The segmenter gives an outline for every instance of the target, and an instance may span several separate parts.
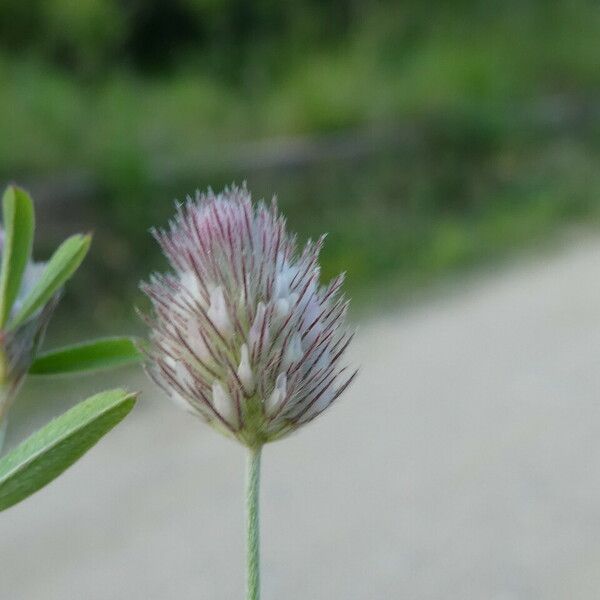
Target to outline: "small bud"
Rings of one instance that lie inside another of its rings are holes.
[[[35,357],[51,316],[58,301],[59,294],[56,294],[29,319],[21,325],[13,329],[0,330],[0,424],[4,424],[3,416],[17,394],[24,379]],[[19,291],[11,309],[11,315],[16,315],[43,273],[46,263],[38,263],[31,261],[26,265]],[[0,227],[0,259],[2,255],[4,235],[3,231]]]

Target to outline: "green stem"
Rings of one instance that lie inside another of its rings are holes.
[[[247,600],[260,600],[260,556],[259,539],[260,535],[259,510],[260,472],[261,452],[262,448],[260,447],[249,449],[247,468],[246,493],[247,528]]]

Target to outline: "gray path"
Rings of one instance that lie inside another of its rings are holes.
[[[600,242],[579,242],[550,258],[515,267],[419,309],[363,324],[353,355],[363,371],[351,393],[335,409],[303,433],[266,450],[264,464],[263,514],[264,600],[300,600],[441,599],[445,600],[598,599],[600,590]],[[230,600],[243,598],[243,563],[241,503],[243,452],[164,402],[144,383],[149,392],[133,416],[65,476],[26,502],[0,516],[0,598],[10,600]],[[60,384],[34,383],[13,416],[12,439],[22,433],[34,392],[47,391],[46,410],[56,411],[102,382],[87,383],[83,393],[70,380]]]

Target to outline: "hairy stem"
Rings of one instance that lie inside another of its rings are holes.
[[[260,600],[260,551],[259,542],[260,534],[259,511],[260,473],[261,452],[262,448],[258,447],[249,449],[247,466],[246,493],[247,528],[247,600]]]

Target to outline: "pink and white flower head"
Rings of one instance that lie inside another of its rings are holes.
[[[342,274],[326,286],[320,286],[318,256],[324,238],[306,244],[301,252],[297,253],[295,236],[289,234],[275,202],[253,204],[245,186],[228,188],[216,196],[211,190],[181,205],[168,230],[153,231],[173,269],[172,274],[154,274],[142,288],[152,302],[154,315],[148,319],[151,329],[147,368],[151,376],[174,401],[221,431],[252,447],[281,438],[318,416],[344,391],[353,378],[340,363],[352,337],[345,324],[348,302],[340,293]]]

